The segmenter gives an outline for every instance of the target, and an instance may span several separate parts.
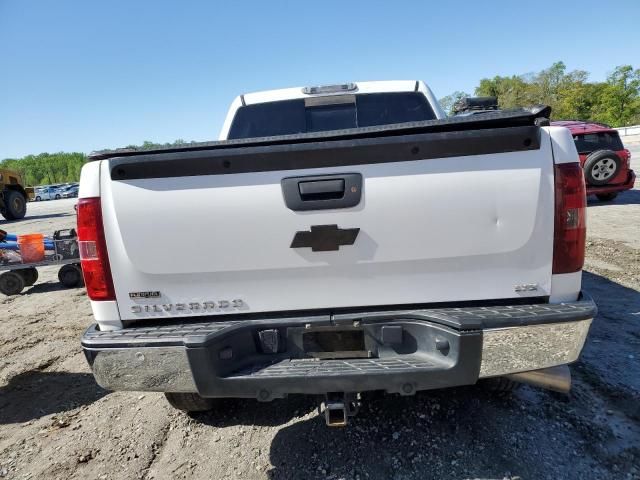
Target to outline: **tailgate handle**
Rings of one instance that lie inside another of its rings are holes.
[[[345,183],[344,179],[333,179],[329,180],[303,181],[298,183],[300,195],[303,201],[338,199],[343,197],[345,188]]]
[[[362,175],[358,173],[348,173],[344,174],[314,176],[292,177],[284,178],[281,182],[285,203],[288,208],[295,211],[331,209],[347,208],[352,207],[360,203],[362,186]]]

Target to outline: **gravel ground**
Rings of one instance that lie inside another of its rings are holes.
[[[413,397],[367,394],[362,411],[347,429],[328,429],[316,412],[315,399],[301,396],[265,404],[252,401],[222,401],[218,412],[189,416],[171,409],[161,394],[109,393],[95,384],[80,349],[79,338],[92,319],[84,289],[64,290],[56,282],[56,269],[42,269],[38,283],[17,297],[0,297],[0,477],[13,478],[152,479],[196,478],[263,479],[566,479],[640,479],[640,215],[640,189],[621,194],[612,204],[589,203],[589,240],[583,285],[598,301],[599,311],[580,361],[573,366],[574,386],[570,398],[525,386],[508,399],[499,399],[474,386],[419,394]],[[72,199],[30,204],[27,219],[0,226],[19,233],[72,227],[75,220]],[[635,168],[639,172],[640,144],[634,146]]]

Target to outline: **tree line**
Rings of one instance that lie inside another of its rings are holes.
[[[79,181],[80,171],[87,158],[84,153],[74,152],[68,153],[60,152],[58,153],[43,153],[36,155],[28,155],[24,157],[16,159],[4,159],[0,164],[0,168],[7,168],[16,171],[21,174],[26,185],[32,186],[72,182]]]
[[[556,62],[548,68],[536,73],[488,78],[481,79],[475,90],[475,96],[494,96],[498,98],[499,107],[505,109],[540,104],[552,106],[552,119],[577,119],[597,121],[616,126],[640,124],[640,70],[629,65],[617,66],[603,82],[588,82],[589,73],[583,70],[567,71],[566,66],[563,62]],[[25,179],[25,183],[30,186],[71,182],[78,181],[81,168],[88,158],[83,152],[44,153],[0,161],[0,166],[18,171]],[[470,94],[459,91],[439,100],[447,113],[451,113],[455,103]],[[181,145],[189,143],[179,139],[171,143],[162,144],[146,141],[141,146],[130,145],[126,148],[151,148]]]
[[[498,98],[499,108],[506,109],[541,104],[552,106],[552,119],[574,119],[598,121],[616,127],[640,124],[640,69],[635,69],[630,65],[617,66],[603,82],[588,82],[589,73],[583,70],[568,71],[564,62],[556,62],[548,68],[536,73],[488,78],[481,79],[475,90],[475,96],[494,96]],[[454,104],[462,98],[471,95],[458,91],[439,100],[447,113],[451,113]]]
[[[0,168],[7,168],[20,173],[26,185],[31,186],[65,183],[79,181],[81,168],[87,160],[87,154],[76,152],[60,152],[56,153],[43,153],[36,155],[29,155],[15,159],[5,159],[0,162]],[[157,143],[146,141],[140,146],[130,145],[125,148],[143,148],[147,149],[174,146],[189,143],[179,139],[171,143]]]

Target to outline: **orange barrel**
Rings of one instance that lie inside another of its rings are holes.
[[[44,234],[27,234],[25,235],[18,235],[18,243],[23,263],[31,263],[43,261],[45,255],[44,240]]]

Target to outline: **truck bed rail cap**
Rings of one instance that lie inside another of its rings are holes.
[[[252,146],[260,146],[291,143],[303,143],[334,139],[346,139],[373,136],[391,136],[418,133],[444,132],[537,125],[537,119],[550,117],[550,107],[539,105],[533,107],[522,109],[499,111],[465,117],[452,117],[443,119],[359,128],[267,137],[231,140],[200,142],[193,142],[182,145],[162,147],[141,147],[94,151],[89,156],[89,161],[156,153],[167,153],[193,151],[238,148]]]

